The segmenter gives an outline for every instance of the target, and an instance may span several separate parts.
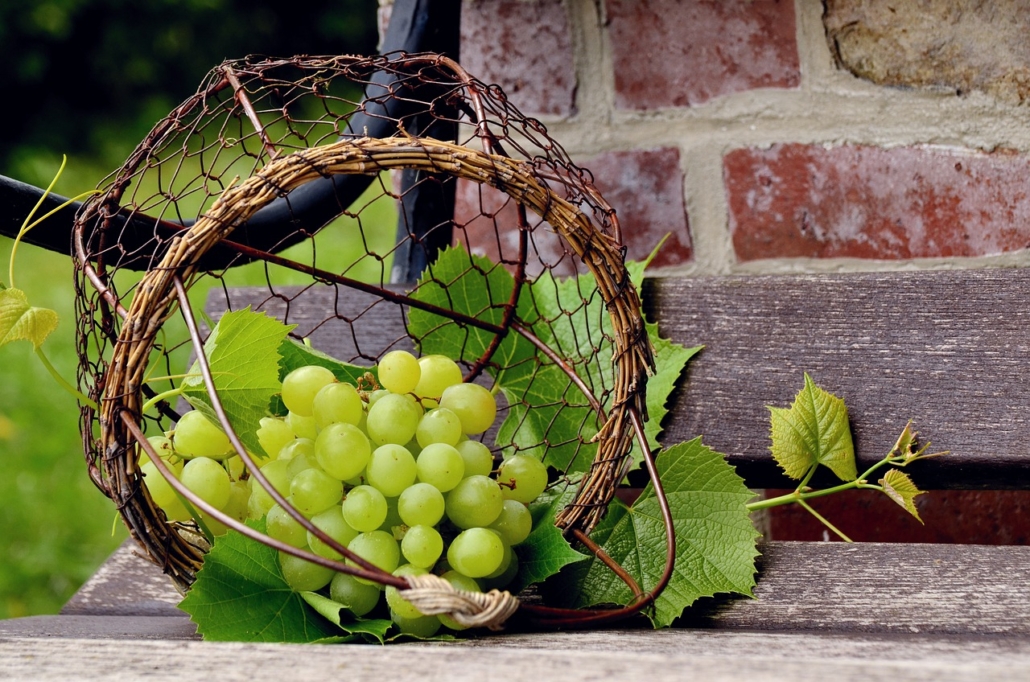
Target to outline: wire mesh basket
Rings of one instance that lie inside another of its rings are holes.
[[[503,437],[492,431],[483,438],[498,458],[515,451],[549,459],[552,480],[566,479],[571,463],[590,459],[574,499],[557,514],[556,524],[568,537],[593,547],[588,537],[629,468],[631,448],[639,447],[660,494],[643,431],[645,387],[653,362],[636,290],[628,277],[616,214],[540,122],[518,113],[500,90],[471,78],[458,64],[437,54],[230,60],[212,70],[197,92],[163,119],[78,214],[74,234],[80,387],[99,407],[81,406],[81,428],[91,480],[114,502],[136,541],[184,592],[194,580],[210,545],[192,522],[170,521],[154,502],[140,469],[140,452],[162,465],[145,435],[171,430],[183,411],[161,394],[174,390],[187,364],[196,361],[214,410],[251,477],[306,528],[349,560],[331,560],[284,545],[186,495],[204,515],[280,549],[331,567],[409,591],[428,587],[415,580],[395,577],[337,547],[268,483],[228,415],[204,355],[204,322],[193,312],[208,295],[227,311],[253,304],[296,326],[293,337],[335,340],[338,359],[368,366],[396,347],[432,350],[434,329],[456,324],[464,341],[449,352],[469,380],[489,385],[514,367],[530,381],[546,369],[568,378],[562,399],[542,406],[517,392],[502,391],[501,411],[510,425]],[[568,624],[623,617],[650,603],[665,584],[661,581],[624,608],[582,612],[523,604],[523,612],[540,621]],[[457,280],[489,288],[494,281],[507,283],[472,311],[454,303]],[[468,260],[462,273],[443,272],[437,259],[448,250]],[[576,339],[566,323],[572,313],[587,316],[591,338]],[[579,424],[574,438],[553,438],[548,426],[562,420]],[[506,595],[472,609],[513,611],[519,604]],[[554,287],[559,307],[538,305],[539,287]],[[312,295],[325,307],[312,316]],[[496,613],[475,624],[497,625]],[[420,315],[424,324],[414,333],[411,321]]]

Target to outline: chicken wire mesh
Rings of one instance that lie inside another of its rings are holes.
[[[626,472],[634,439],[643,450],[644,390],[653,361],[634,288],[625,269],[619,224],[614,211],[540,123],[517,112],[499,88],[481,83],[442,56],[392,54],[373,58],[341,57],[252,58],[226,62],[211,71],[197,92],[163,119],[78,214],[74,234],[80,387],[97,405],[80,407],[86,462],[93,482],[113,500],[135,539],[183,590],[191,584],[209,545],[190,522],[170,521],[154,502],[140,473],[138,442],[172,428],[182,412],[160,394],[174,390],[194,357],[203,361],[204,330],[193,311],[210,299],[212,310],[238,310],[249,305],[298,326],[290,333],[346,362],[370,366],[392,349],[443,350],[460,364],[467,380],[490,385],[505,373],[522,375],[529,385],[544,372],[560,371],[569,385],[559,400],[543,404],[503,391],[501,416],[515,415],[503,439],[493,430],[482,437],[498,457],[518,451],[567,465],[586,456],[592,461],[575,498],[557,517],[559,527],[581,539],[595,525]],[[460,344],[439,348],[437,332],[452,324],[462,331]],[[360,562],[348,568],[388,584],[407,584]],[[441,264],[445,252],[463,254],[464,269],[457,273]],[[549,428],[561,420],[577,425],[572,438]],[[228,433],[244,428],[216,409]],[[478,307],[469,308],[468,284],[479,290]],[[256,485],[267,485],[258,472],[247,468]]]

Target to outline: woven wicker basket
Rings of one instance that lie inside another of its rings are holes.
[[[380,196],[402,200],[402,225],[412,216],[403,207],[405,189],[389,189],[384,173],[393,172],[393,185],[405,173],[424,189],[455,191],[479,212],[452,222],[449,243],[472,251],[486,250],[511,272],[516,284],[511,300],[491,312],[490,323],[455,315],[455,324],[479,326],[495,338],[483,355],[464,364],[470,378],[504,369],[493,353],[506,334],[521,334],[565,372],[590,400],[598,433],[573,446],[597,448],[573,502],[560,512],[555,523],[570,537],[596,549],[588,537],[626,473],[635,440],[660,491],[643,433],[645,383],[654,363],[635,288],[628,278],[616,214],[540,123],[515,111],[500,91],[472,79],[453,61],[434,55],[389,55],[372,59],[349,57],[230,61],[213,70],[197,94],[166,117],[78,215],[75,234],[79,293],[80,384],[100,408],[81,407],[85,453],[92,479],[114,502],[140,547],[185,591],[193,581],[209,545],[191,524],[170,523],[152,500],[138,465],[139,449],[150,449],[143,434],[148,425],[167,428],[178,416],[173,406],[159,401],[149,415],[142,409],[155,392],[150,381],[156,363],[173,370],[173,360],[191,349],[205,371],[202,340],[188,294],[207,278],[230,279],[233,266],[263,260],[268,300],[284,297],[270,264],[310,278],[309,286],[330,287],[341,293],[354,286],[401,311],[421,303],[389,283],[384,269],[372,282],[358,283],[349,271],[322,270],[326,243],[310,247],[310,257],[282,254],[283,247],[311,242],[323,225],[305,223],[291,205],[309,187],[325,182],[339,198],[341,178],[378,187]],[[599,295],[611,325],[603,354],[615,363],[615,383],[602,386],[526,329],[517,312],[533,281],[548,274],[589,273],[597,286],[569,309]],[[637,597],[627,608],[582,612],[523,605],[533,619],[562,625],[624,617],[649,604],[664,585],[664,580],[646,592],[632,584]],[[338,548],[358,566],[301,553],[315,562],[415,592],[440,587],[390,575]],[[496,626],[519,605],[507,594],[466,609],[473,624]],[[236,435],[213,387],[210,398],[253,479],[286,508],[290,506],[264,479]],[[397,260],[415,248],[427,250],[427,236],[402,226],[398,243],[387,252]],[[213,518],[287,552],[299,553],[195,501],[195,505]],[[348,212],[364,237],[363,210],[340,205],[333,213]],[[262,216],[285,206],[291,221],[262,224]],[[169,328],[181,313],[187,323],[179,339],[169,339]],[[359,348],[362,358],[377,358],[385,348]],[[321,533],[298,512],[294,517],[314,533]],[[670,535],[668,575],[674,549]],[[230,305],[232,289],[222,283]]]

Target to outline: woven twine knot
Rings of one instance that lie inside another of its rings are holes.
[[[457,589],[444,579],[432,574],[412,576],[404,576],[411,588],[402,591],[402,596],[425,615],[435,615],[446,614],[462,625],[469,627],[484,627],[494,631],[503,629],[503,624],[519,607],[519,600],[508,592],[494,589],[486,593],[471,592]]]

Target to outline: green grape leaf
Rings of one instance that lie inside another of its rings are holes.
[[[697,439],[674,446],[658,454],[657,465],[672,514],[677,546],[674,572],[668,585],[658,598],[649,616],[656,627],[668,626],[696,599],[721,593],[734,593],[751,596],[754,583],[757,532],[752,524],[746,504],[753,495],[721,454],[710,450]],[[630,507],[615,499],[610,506],[608,513],[591,535],[609,556],[629,571],[644,590],[657,583],[666,565],[665,530],[653,485],[649,484],[639,499]],[[548,594],[575,607],[586,607],[601,604],[627,604],[632,598],[632,591],[606,566],[596,558],[587,562],[572,565],[545,586]]]
[[[912,481],[907,474],[897,469],[890,469],[879,482],[887,496],[889,497],[913,516],[923,524],[914,501],[915,497],[924,493]]]
[[[367,619],[355,616],[344,606],[322,595],[312,592],[300,592],[300,596],[304,601],[322,616],[345,632],[344,641],[364,641],[370,643],[383,643],[392,625],[392,621],[385,619]]]
[[[801,479],[815,464],[822,464],[828,467],[842,480],[851,481],[858,477],[854,449],[846,407],[843,400],[818,387],[809,375],[805,372],[805,386],[798,394],[790,408],[767,407],[771,413],[772,456],[790,478]]]
[[[303,597],[288,586],[280,570],[276,550],[232,531],[217,539],[211,551],[207,555],[193,585],[179,607],[188,613],[204,639],[216,641],[271,642],[312,642],[340,636],[340,628],[326,620],[308,606]],[[249,524],[264,533],[264,521]]]
[[[365,374],[371,372],[375,377],[375,367],[364,367],[340,361],[320,351],[310,347],[291,338],[285,338],[278,349],[281,359],[279,363],[280,370],[279,375],[280,382],[290,372],[300,367],[311,365],[316,365],[329,369],[339,381],[356,385]]]
[[[18,288],[0,288],[0,347],[16,340],[29,340],[35,348],[39,348],[45,340],[58,326],[58,314],[50,309],[30,306],[25,293]]]
[[[292,328],[263,313],[252,312],[249,307],[243,310],[225,313],[209,337],[204,348],[219,397],[230,420],[246,448],[252,452],[262,452],[256,434],[260,419],[268,414],[270,399],[282,390],[279,376],[280,348]],[[218,419],[211,405],[199,366],[195,363],[188,377],[183,380],[184,396],[194,408],[201,411],[217,424]]]
[[[533,528],[528,538],[522,543],[514,547],[519,563],[519,570],[513,582],[506,588],[513,593],[517,593],[529,585],[539,583],[556,574],[570,564],[587,560],[589,556],[574,550],[554,524],[555,513],[573,500],[576,485],[561,485],[546,492],[529,506],[533,517]]]
[[[413,299],[495,325],[502,323],[515,286],[514,278],[505,268],[481,256],[471,255],[462,247],[445,249],[427,270],[411,294]],[[408,332],[416,341],[422,354],[441,354],[456,360],[474,362],[482,356],[494,341],[496,335],[491,331],[453,321],[435,313],[412,307],[409,311]],[[493,362],[500,366],[518,366],[536,355],[535,347],[521,335],[512,332],[505,335],[493,356]],[[520,295],[518,312],[523,320],[529,312]]]

